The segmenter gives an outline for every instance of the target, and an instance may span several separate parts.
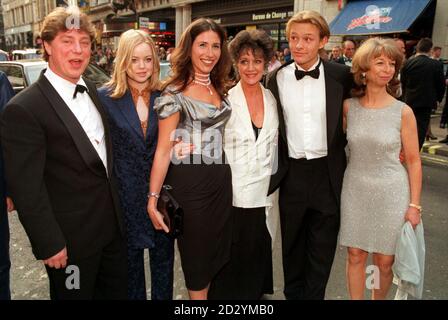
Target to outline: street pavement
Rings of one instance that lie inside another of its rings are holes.
[[[426,245],[426,260],[425,281],[423,299],[448,299],[448,243],[446,239],[448,232],[448,153],[440,153],[440,150],[448,150],[448,145],[433,141],[426,144],[422,151],[423,167],[423,191],[422,195],[423,217]],[[49,299],[48,288],[48,279],[41,261],[36,261],[32,254],[29,241],[17,217],[17,213],[13,211],[10,215],[11,242],[10,249],[12,263],[11,280],[12,298],[28,300]],[[345,263],[346,249],[338,246],[327,290],[326,299],[337,300],[349,299],[346,288]],[[274,294],[265,297],[267,299],[285,299],[282,293],[283,281],[281,258],[281,243],[278,230],[274,245],[273,255],[274,277]],[[185,287],[178,253],[176,249],[174,292],[174,299],[189,299]],[[441,140],[448,134],[446,129],[439,129],[440,113],[432,116],[432,132]],[[150,297],[150,277],[147,269],[148,297]],[[393,285],[389,295],[392,299],[395,289]],[[370,297],[367,291],[366,298]]]

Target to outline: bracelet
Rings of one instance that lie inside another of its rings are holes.
[[[419,210],[420,214],[422,211],[422,206],[411,203],[410,202],[409,207],[417,208],[415,209]]]
[[[148,194],[148,198],[152,197],[156,197],[154,198],[158,199],[160,198],[160,194],[156,192],[151,192]]]

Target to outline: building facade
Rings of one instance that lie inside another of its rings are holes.
[[[4,31],[6,49],[20,49],[29,47],[33,47],[33,25],[34,21],[33,10],[36,0],[2,0],[3,13]]]
[[[400,36],[409,39],[415,39],[410,41],[412,45],[422,36],[426,36],[432,38],[434,45],[442,47],[442,58],[448,59],[448,15],[446,14],[448,11],[448,1],[444,0],[430,0],[430,5],[435,6],[435,15],[431,12],[429,17],[425,17],[425,21],[421,22],[417,21],[417,27],[414,28],[411,33],[406,33],[395,36]],[[321,13],[329,23],[339,14],[340,10],[343,10],[347,3],[354,0],[294,0],[294,13],[303,10],[314,10]],[[329,51],[334,45],[339,45],[344,38],[340,36],[332,36],[326,47]],[[375,4],[376,0],[371,0],[367,3]],[[425,29],[425,32],[420,34],[421,29]],[[420,28],[423,23],[424,27]]]
[[[132,28],[141,28],[147,30],[159,46],[168,47],[175,46],[178,42],[182,33],[193,20],[199,17],[209,17],[220,23],[227,31],[228,36],[233,37],[239,30],[259,28],[266,30],[275,42],[276,48],[280,49],[288,44],[285,34],[285,25],[289,18],[296,12],[303,10],[314,10],[320,12],[330,23],[347,4],[354,0],[134,0],[135,10],[116,8],[112,2],[121,3],[127,0],[1,0],[4,29],[3,36],[0,22],[0,48],[15,49],[39,45],[39,32],[44,17],[57,6],[72,3],[76,4],[91,17],[97,31],[96,45],[106,47],[116,48],[121,33]],[[448,0],[432,0],[431,4],[435,9],[425,23],[426,31],[424,35],[432,37],[434,44],[443,48],[442,56],[448,59]],[[343,40],[343,36],[332,36],[325,49],[329,49]],[[402,34],[406,36],[419,38],[417,34]],[[414,33],[421,30],[417,28]]]

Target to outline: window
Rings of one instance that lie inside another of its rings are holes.
[[[22,87],[22,88],[26,85],[23,72],[21,68],[18,66],[6,66],[2,65],[1,67],[0,65],[0,70],[2,71],[7,75],[8,79],[15,90],[18,87]]]

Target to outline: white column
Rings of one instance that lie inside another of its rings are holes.
[[[183,13],[182,28],[182,32],[186,30],[186,29],[189,25],[191,22],[191,5],[187,5],[183,6]]]
[[[183,7],[176,7],[175,10],[176,10],[175,13],[175,42],[176,46],[177,46],[180,40],[181,35],[183,31]]]
[[[294,0],[294,13],[296,13],[305,9],[305,0]]]

